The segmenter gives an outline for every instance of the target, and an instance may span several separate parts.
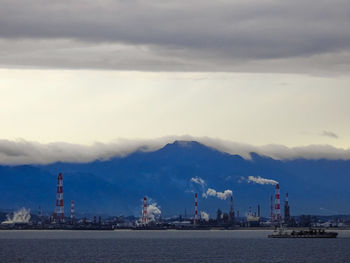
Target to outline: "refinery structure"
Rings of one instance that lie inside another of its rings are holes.
[[[274,196],[271,195],[270,202],[270,212],[268,217],[261,217],[261,205],[257,203],[255,212],[249,207],[248,212],[240,216],[239,210],[235,211],[234,202],[234,197],[232,191],[227,191],[224,200],[228,197],[229,203],[227,203],[228,212],[224,212],[220,209],[217,210],[216,217],[210,218],[206,212],[203,211],[199,212],[198,192],[193,193],[193,214],[187,215],[186,209],[184,214],[169,218],[161,218],[161,212],[157,206],[148,202],[148,197],[144,196],[142,199],[141,217],[129,216],[110,217],[94,216],[89,218],[84,216],[80,217],[76,217],[76,205],[74,200],[67,201],[70,206],[70,214],[67,216],[64,211],[64,199],[63,174],[59,173],[57,177],[56,198],[55,208],[52,214],[44,216],[41,208],[39,207],[36,215],[24,208],[8,216],[7,219],[0,224],[0,229],[74,229],[78,230],[82,229],[101,230],[130,229],[184,229],[188,230],[205,229],[226,229],[259,228],[273,228],[282,226],[293,227],[309,227],[313,226],[324,227],[346,227],[350,222],[338,221],[315,222],[311,216],[306,216],[292,217],[290,209],[288,192],[284,197],[283,215],[281,213],[280,183],[274,183]]]

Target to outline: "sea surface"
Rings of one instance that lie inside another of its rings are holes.
[[[339,237],[335,239],[268,239],[267,235],[272,231],[254,230],[212,231],[38,231],[24,230],[22,231],[0,231],[0,262],[33,262],[37,263],[46,262],[58,262],[62,263],[79,262],[190,262],[306,262],[334,262],[338,263],[345,262],[350,262],[350,231],[339,231]]]

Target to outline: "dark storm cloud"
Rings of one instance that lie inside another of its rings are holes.
[[[0,39],[2,37],[0,57],[2,65],[17,65],[51,67],[93,68],[169,70],[222,70],[226,68],[230,71],[258,71],[265,67],[258,63],[267,63],[274,70],[286,65],[286,71],[295,71],[300,65],[304,68],[311,66],[322,68],[332,65],[334,71],[345,71],[349,70],[350,34],[350,6],[348,1],[337,0],[333,1],[269,1],[265,0],[229,1],[144,1],[140,0],[120,1],[89,1],[85,0],[67,1],[22,0],[22,1],[1,0],[0,17]],[[327,60],[326,56],[338,54],[334,60]]]

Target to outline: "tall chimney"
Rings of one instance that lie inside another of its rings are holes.
[[[75,205],[74,200],[71,200],[71,223],[74,224],[75,218]]]
[[[198,217],[198,204],[197,197],[197,193],[195,193],[195,212],[194,221],[194,225],[198,224],[197,223]]]
[[[288,197],[288,193],[286,193],[286,196],[284,210],[284,222],[287,224],[289,224],[291,219],[290,214],[290,210]]]
[[[274,210],[273,201],[273,197],[271,194],[270,201],[270,222],[274,222]]]
[[[280,203],[280,189],[279,184],[276,184],[275,191],[275,218],[278,223],[282,222],[281,221]]]
[[[143,200],[143,204],[142,219],[142,223],[144,224],[148,224],[148,220],[147,209],[147,197],[145,196]]]
[[[233,197],[231,194],[230,201],[230,212],[229,214],[231,223],[233,223],[235,219],[234,206],[233,201]]]
[[[38,218],[38,222],[40,222],[41,224],[42,220],[42,210],[40,206],[38,208],[38,212],[37,216]]]
[[[58,223],[59,222],[64,222],[64,215],[63,196],[63,178],[62,173],[59,173],[57,179],[57,186],[56,205],[56,210],[54,216]]]

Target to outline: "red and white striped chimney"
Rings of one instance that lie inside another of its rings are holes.
[[[64,222],[64,215],[63,196],[63,178],[62,173],[59,173],[57,179],[57,187],[56,204],[55,219],[59,222]]]
[[[144,197],[143,202],[142,218],[142,222],[143,224],[147,224],[148,223],[147,208],[147,197]]]
[[[197,197],[197,193],[195,193],[195,211],[194,224],[197,224],[198,218],[198,204]]]
[[[280,203],[280,189],[279,184],[276,184],[275,191],[275,219],[277,223],[281,222],[281,218]]]

